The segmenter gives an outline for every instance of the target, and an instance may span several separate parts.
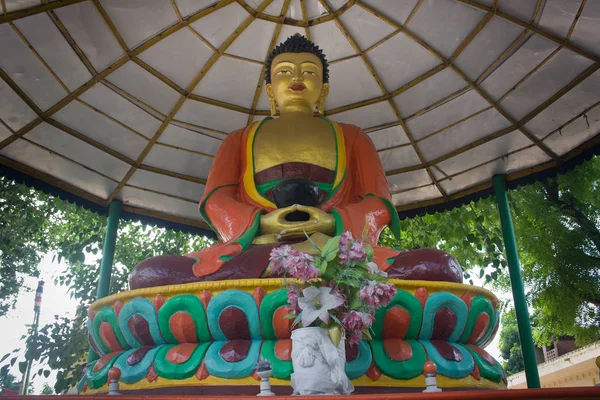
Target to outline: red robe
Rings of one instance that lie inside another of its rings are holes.
[[[194,269],[195,276],[204,276],[214,273],[228,260],[249,247],[253,238],[259,234],[259,216],[275,209],[274,205],[268,205],[257,196],[253,176],[248,177],[247,167],[253,152],[247,150],[253,141],[247,139],[257,131],[256,126],[252,125],[229,134],[218,150],[208,177],[204,195],[200,202],[200,212],[208,223],[218,234],[223,242],[198,252],[187,255],[197,260]],[[370,138],[359,128],[353,125],[333,123],[336,128],[339,144],[342,140],[345,157],[338,156],[338,164],[342,178],[334,188],[334,194],[318,207],[334,216],[336,224],[335,232],[336,236],[348,230],[357,238],[367,232],[365,241],[374,246],[376,263],[385,269],[387,259],[397,255],[399,251],[375,246],[382,230],[389,225],[395,235],[399,236],[399,222],[397,214],[392,204],[387,180],[377,152]]]

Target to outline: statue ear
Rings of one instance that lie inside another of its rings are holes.
[[[267,93],[268,98],[274,100],[274,96],[272,88],[272,84],[271,83],[267,83],[265,87],[266,95]]]
[[[265,89],[267,95],[270,101],[270,112],[271,116],[275,116],[277,112],[276,108],[276,104],[273,92],[271,83],[267,83],[269,84],[266,84]]]
[[[318,113],[322,115],[324,115],[324,111],[326,99],[329,93],[329,89],[330,87],[329,83],[324,83],[322,88],[321,93],[317,107]]]

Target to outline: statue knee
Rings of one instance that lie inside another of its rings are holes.
[[[463,275],[461,266],[454,256],[444,251],[436,249],[419,249],[401,253],[396,257],[392,265],[387,271],[389,278],[394,278],[406,280],[415,280],[438,281],[461,283],[463,282]]]

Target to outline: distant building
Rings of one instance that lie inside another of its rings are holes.
[[[536,349],[536,357],[538,365],[538,369],[542,388],[595,386],[600,385],[599,367],[596,364],[596,360],[600,355],[600,341],[595,342],[587,346],[579,348],[575,346],[574,339],[566,337],[554,342],[552,346],[540,348]],[[508,377],[508,385],[509,389],[517,389],[526,388],[526,380],[524,371]]]

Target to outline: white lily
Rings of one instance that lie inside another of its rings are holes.
[[[343,299],[331,293],[331,288],[327,287],[322,287],[318,288],[311,286],[306,288],[302,291],[303,297],[298,297],[298,305],[302,312],[302,323],[304,327],[310,326],[317,318],[325,323],[329,323],[329,310],[333,309],[343,304]]]
[[[380,275],[381,276],[386,277],[388,276],[387,272],[380,270],[378,266],[373,262],[369,262],[367,265],[367,266],[369,273],[374,274]]]

